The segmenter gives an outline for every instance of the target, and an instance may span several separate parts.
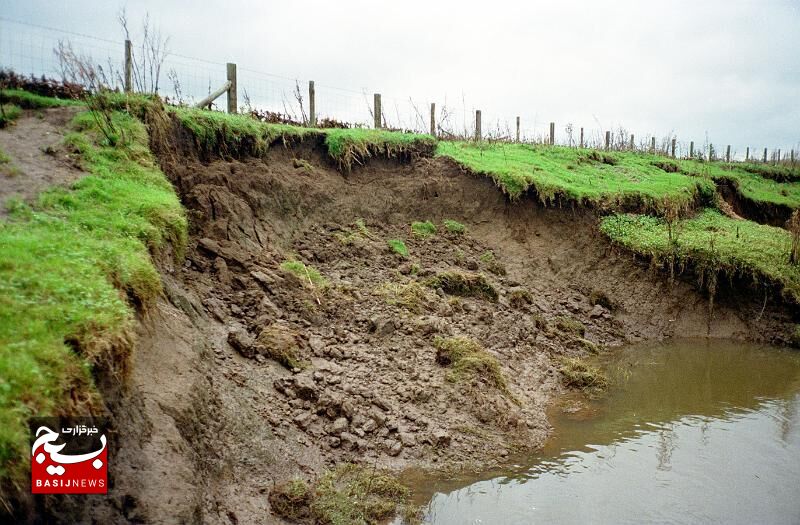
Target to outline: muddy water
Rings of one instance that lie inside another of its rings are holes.
[[[426,522],[440,524],[607,523],[800,523],[800,352],[740,343],[701,340],[672,342],[624,349],[607,361],[608,369],[616,379],[616,385],[603,400],[569,399],[551,412],[554,434],[540,453],[505,471],[470,480],[415,480],[416,488],[426,504]]]

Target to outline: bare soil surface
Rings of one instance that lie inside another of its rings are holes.
[[[39,110],[24,110],[22,115],[12,125],[0,130],[0,149],[11,158],[11,162],[0,167],[0,217],[7,215],[6,202],[11,197],[21,198],[26,201],[31,201],[42,191],[55,185],[67,185],[85,174],[75,166],[73,161],[62,145],[62,140],[67,129],[66,125],[80,109],[75,107],[61,107]]]

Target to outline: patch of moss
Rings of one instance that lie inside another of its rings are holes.
[[[484,299],[493,302],[497,302],[499,296],[497,291],[486,279],[484,275],[480,274],[474,274],[453,270],[440,273],[426,280],[424,284],[432,288],[439,288],[449,295],[454,295],[464,297],[475,297]]]
[[[436,226],[430,221],[416,221],[411,224],[411,230],[413,234],[422,238],[426,238],[435,234],[436,232]]]
[[[409,252],[407,247],[403,241],[398,239],[391,239],[387,240],[387,244],[392,251],[402,257],[405,258],[409,256]]]
[[[610,384],[606,375],[597,367],[589,364],[579,358],[566,358],[561,358],[559,371],[561,375],[563,384],[568,387],[578,388],[584,390],[605,390]]]

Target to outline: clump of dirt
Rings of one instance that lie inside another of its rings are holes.
[[[590,152],[579,157],[579,162],[594,162],[601,163],[609,165],[616,165],[619,161],[612,155],[607,154],[594,150],[590,151]]]
[[[489,301],[494,302],[498,301],[499,294],[494,286],[488,282],[485,276],[481,274],[475,274],[459,271],[446,271],[437,274],[425,281],[425,285],[434,288],[442,290],[446,294],[464,297],[471,297],[482,298]]]
[[[680,171],[679,167],[676,163],[668,161],[655,161],[651,164],[667,173],[676,173]]]

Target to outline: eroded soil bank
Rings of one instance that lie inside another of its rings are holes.
[[[185,132],[174,128],[169,147],[157,144],[159,159],[190,215],[191,235],[186,257],[178,262],[166,254],[158,263],[166,294],[155,307],[139,313],[138,338],[127,384],[101,387],[113,413],[111,492],[108,498],[63,498],[43,509],[57,508],[68,521],[171,523],[280,523],[267,498],[274,485],[296,478],[312,479],[339,463],[352,462],[397,472],[410,467],[451,472],[485,470],[504,463],[505,458],[538,448],[550,433],[545,408],[564,388],[558,371],[562,357],[582,356],[631,341],[672,337],[720,337],[780,342],[790,318],[779,305],[719,283],[713,310],[690,276],[678,276],[674,282],[609,244],[597,230],[595,213],[584,209],[543,208],[534,197],[510,202],[488,178],[467,173],[443,158],[373,159],[345,174],[337,170],[318,138],[284,146],[275,144],[263,158],[223,159],[200,155]],[[63,127],[66,117],[54,111],[31,129],[41,132],[11,152],[21,166],[26,154],[67,183],[82,173],[43,148],[56,141],[44,124]],[[460,372],[436,348],[452,338],[468,338],[482,350],[477,366]],[[22,170],[15,184],[21,188],[43,179],[38,165]],[[424,238],[411,233],[411,222],[428,220],[436,224],[437,232]],[[410,254],[404,258],[389,248],[387,239],[403,240]],[[455,220],[467,226],[464,234],[447,231],[442,221]],[[503,384],[490,379],[496,361]]]
[[[596,232],[594,215],[586,210],[546,209],[527,199],[509,203],[488,179],[467,174],[443,159],[420,158],[407,163],[376,159],[346,175],[336,170],[316,141],[271,149],[263,159],[200,159],[190,142],[179,138],[176,146],[160,152],[162,164],[189,211],[192,233],[184,264],[160,262],[168,298],[143,316],[127,402],[121,402],[120,429],[127,423],[144,431],[122,435],[121,451],[114,474],[114,496],[121,518],[140,521],[277,522],[266,497],[275,484],[297,477],[310,479],[336,464],[349,461],[396,470],[412,467],[453,470],[487,468],[509,455],[541,446],[550,429],[544,411],[553,396],[563,390],[558,373],[559,357],[588,354],[601,347],[674,335],[774,340],[787,319],[780,309],[721,287],[711,315],[707,299],[688,281],[672,282],[612,247]],[[507,391],[478,375],[453,380],[453,368],[437,363],[436,339],[469,336],[498,361]],[[426,285],[445,272],[484,277],[498,296],[456,296],[456,289]],[[280,268],[289,259],[318,270],[324,282]],[[427,239],[411,234],[411,221],[434,221],[438,231]],[[403,239],[410,255],[403,258],[388,248],[387,239]],[[441,224],[447,218],[466,224],[466,234],[449,233]],[[291,354],[296,368],[294,372],[273,358]]]

